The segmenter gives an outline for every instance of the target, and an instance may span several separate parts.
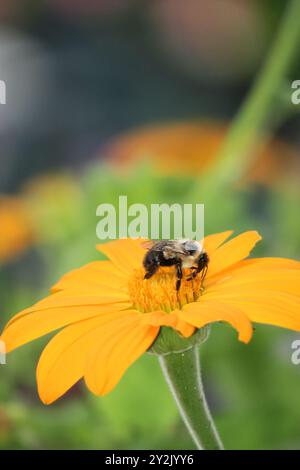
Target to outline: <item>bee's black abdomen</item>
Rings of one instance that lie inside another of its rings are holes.
[[[175,258],[165,259],[165,258],[162,252],[158,251],[153,251],[149,250],[146,254],[143,261],[143,265],[146,270],[150,269],[153,265],[162,266],[173,266],[177,263]]]
[[[160,265],[163,266],[167,267],[168,266],[172,266],[176,265],[178,261],[177,262],[176,258],[165,259],[162,255],[160,258],[161,258],[160,261]]]

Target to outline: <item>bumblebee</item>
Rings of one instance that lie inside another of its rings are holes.
[[[177,281],[176,282],[176,291],[178,292],[180,288],[183,275],[182,270],[184,268],[189,268],[191,272],[187,280],[193,280],[200,272],[202,281],[207,273],[209,259],[207,254],[200,243],[193,240],[186,239],[184,240],[163,240],[155,242],[149,246],[145,246],[149,248],[144,258],[143,263],[146,272],[144,278],[145,279],[151,278],[157,271],[159,267],[174,266],[176,270]]]

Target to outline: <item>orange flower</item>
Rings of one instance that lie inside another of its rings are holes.
[[[0,262],[7,262],[10,260],[15,258],[33,244],[34,238],[32,223],[27,211],[25,203],[20,198],[9,196],[0,196],[0,224],[1,228],[0,247]]]
[[[216,159],[228,131],[228,127],[225,123],[200,121],[192,121],[188,122],[170,122],[142,127],[113,138],[104,148],[102,153],[110,157],[112,163],[123,168],[129,168],[142,159],[150,159],[158,169],[168,174],[180,175],[184,174],[193,176],[197,173],[201,173],[212,167],[216,163]],[[282,180],[283,175],[291,175],[297,173],[299,165],[298,151],[279,139],[272,139],[262,150],[258,149],[257,155],[246,176],[247,180],[266,184]]]
[[[150,280],[144,280],[142,261],[145,252],[139,240],[125,239],[111,242],[97,247],[110,259],[106,261],[96,261],[65,275],[53,288],[53,294],[12,318],[7,325],[1,337],[8,352],[32,340],[55,330],[65,327],[48,344],[42,354],[37,369],[38,391],[43,402],[49,404],[61,396],[75,383],[83,377],[88,388],[97,395],[104,395],[113,389],[129,366],[153,344],[162,326],[171,327],[184,337],[190,337],[197,329],[213,322],[226,321],[237,330],[240,340],[247,343],[252,337],[252,322],[271,324],[300,331],[300,262],[278,258],[245,259],[261,236],[252,231],[244,233],[226,242],[232,231],[206,236],[204,245],[210,259],[207,275],[202,286],[200,275],[192,283],[184,279],[178,297],[175,290],[175,271],[170,268],[161,268]]]

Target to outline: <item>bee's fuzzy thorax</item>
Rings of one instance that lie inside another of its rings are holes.
[[[195,257],[193,256],[185,256],[182,262],[182,268],[190,268],[194,265],[195,261]]]

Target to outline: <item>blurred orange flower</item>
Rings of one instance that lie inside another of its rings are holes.
[[[124,239],[107,243],[98,247],[110,260],[90,263],[65,275],[52,289],[53,294],[21,312],[9,321],[0,338],[6,345],[7,352],[50,332],[65,327],[48,344],[42,354],[37,369],[38,392],[43,402],[49,404],[59,398],[74,384],[83,377],[88,388],[97,395],[103,395],[111,391],[120,380],[127,368],[153,344],[162,326],[171,327],[184,337],[190,337],[197,329],[213,322],[226,321],[237,330],[240,340],[247,343],[252,337],[252,322],[271,324],[300,331],[300,263],[292,260],[277,258],[245,259],[261,237],[254,231],[246,232],[226,242],[232,231],[207,236],[203,241],[210,260],[207,274],[203,282],[198,275],[192,284],[185,277],[178,295],[175,289],[175,269],[162,268],[150,279],[145,280],[142,262],[145,252],[140,240]]]
[[[32,245],[34,241],[34,234],[31,220],[24,202],[21,198],[9,196],[0,196],[0,225],[1,229],[0,246],[0,263],[4,263],[19,256],[24,251]]]
[[[196,122],[186,122],[168,123],[143,127],[124,134],[111,140],[104,148],[102,153],[110,158],[113,164],[125,169],[132,166],[142,159],[150,159],[157,168],[168,174],[178,174],[193,175],[202,173],[216,163],[216,159],[229,127],[223,123],[194,121]],[[259,152],[246,177],[248,181],[253,181],[261,183],[272,183],[282,177],[284,173],[293,172],[300,163],[298,152],[291,146],[277,139],[273,139]]]

